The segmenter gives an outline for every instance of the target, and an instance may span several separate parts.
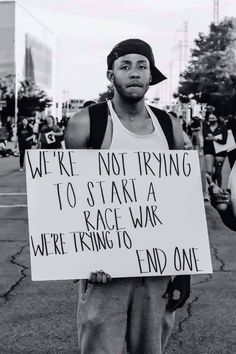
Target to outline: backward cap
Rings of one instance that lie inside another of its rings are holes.
[[[107,62],[108,70],[112,69],[112,66],[115,60],[127,54],[139,54],[144,56],[149,60],[150,64],[150,69],[152,77],[152,82],[151,80],[150,85],[154,85],[166,79],[166,77],[157,69],[155,65],[155,61],[151,46],[149,44],[142,40],[138,39],[128,39],[119,43],[115,46],[107,57]]]

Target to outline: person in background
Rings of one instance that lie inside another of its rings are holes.
[[[7,132],[6,127],[2,126],[2,122],[0,118],[0,154],[2,157],[6,157],[7,155],[6,140],[7,142]]]
[[[228,151],[228,157],[231,169],[236,161],[236,114],[235,114],[228,117],[228,120],[226,124],[228,130],[231,130],[235,141],[235,147]]]
[[[208,182],[209,186],[209,190],[210,200],[212,205],[218,212],[224,224],[232,230],[236,232],[236,162],[235,162],[230,173],[228,183],[228,190],[223,190],[212,181],[211,176],[207,175]]]
[[[79,297],[77,319],[79,353],[90,354],[119,354],[123,353],[162,354],[174,323],[174,311],[185,303],[190,294],[190,276],[176,276],[172,280],[169,276],[121,278],[112,279],[105,271],[96,271],[91,269],[91,274],[88,280],[79,280]],[[172,119],[166,112],[159,110],[159,114],[162,118],[166,128],[161,128],[158,118],[149,106],[145,104],[145,94],[150,86],[165,80],[165,76],[156,68],[152,48],[145,42],[138,39],[128,39],[117,44],[107,57],[107,76],[114,88],[114,98],[102,104],[107,108],[106,130],[100,148],[113,150],[118,149],[161,149],[168,150],[170,146],[166,137],[171,130],[171,146],[175,149],[183,149],[183,137],[181,125],[177,119]],[[73,149],[85,149],[94,148],[90,143],[90,121],[89,108],[95,109],[95,105],[79,112],[70,118],[65,135],[66,148]],[[180,297],[176,300],[173,295],[176,289],[180,292]]]
[[[40,121],[38,117],[36,117],[34,122],[33,126],[34,140],[36,146],[37,144],[37,143],[39,136],[39,127]]]
[[[182,124],[183,132],[184,130],[187,134],[187,125],[186,121],[181,114],[180,116],[179,114],[179,119],[181,120]]]
[[[213,181],[217,183],[220,188],[222,184],[222,169],[224,161],[227,155],[227,150],[216,153],[213,141],[223,145],[226,144],[227,138],[227,131],[226,127],[224,123],[220,122],[216,115],[212,113],[210,113],[203,123],[203,147],[206,169],[206,173],[211,177]]]
[[[7,117],[6,127],[7,133],[7,141],[9,141],[10,142],[13,136],[13,129],[11,117]]]
[[[191,150],[193,149],[193,145],[190,138],[189,137],[185,130],[183,129],[183,130],[182,134],[183,132],[184,145],[184,149],[187,150]],[[182,116],[179,116],[179,119],[176,113],[172,111],[169,111],[171,112],[167,112],[174,117],[174,118],[179,120],[182,126],[182,129],[183,127],[183,120]]]
[[[33,129],[32,128],[29,124],[27,118],[22,118],[22,119],[18,125],[17,130],[17,138],[19,150],[19,155],[20,171],[23,171],[24,165],[25,150],[27,149],[31,149],[34,137]]]
[[[63,116],[61,120],[58,124],[59,127],[64,131],[66,129],[68,122],[69,118],[67,116]]]
[[[61,147],[61,142],[63,138],[63,132],[61,128],[58,125],[54,124],[54,120],[52,116],[51,115],[46,118],[45,122],[40,131],[38,140],[39,144],[39,148],[44,149],[60,149]]]
[[[189,128],[192,144],[194,149],[199,151],[200,153],[201,149],[201,140],[200,136],[201,132],[201,123],[200,119],[196,116],[195,115],[192,119],[191,124],[190,122]]]

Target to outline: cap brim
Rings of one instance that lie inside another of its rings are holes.
[[[162,74],[155,66],[151,66],[151,71],[152,79],[150,83],[150,87],[152,85],[154,85],[163,81],[167,79],[167,77]]]

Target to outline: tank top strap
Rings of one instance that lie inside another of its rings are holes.
[[[158,131],[158,133],[161,137],[167,146],[168,146],[168,142],[164,132],[163,131],[163,130],[160,124],[158,119],[154,113],[149,106],[150,105],[145,104],[145,106],[150,117],[151,117],[154,128],[157,133]]]
[[[112,123],[112,140],[110,148],[112,149],[121,148],[136,149],[142,146],[143,149],[153,149],[153,148],[162,150],[168,149],[168,143],[164,133],[160,125],[156,116],[146,104],[145,107],[152,121],[154,129],[152,133],[144,135],[139,135],[134,133],[129,130],[122,124],[113,107],[111,101],[107,101],[108,109],[109,110]]]
[[[107,100],[108,110],[108,116],[110,112],[110,116],[112,121],[113,127],[116,127],[121,125],[121,122],[120,122],[118,117],[115,111],[114,110],[114,109],[110,100]]]
[[[156,130],[161,131],[162,131],[162,129],[159,122],[157,118],[151,109],[148,104],[145,104],[145,107],[149,115],[152,120],[153,125]]]

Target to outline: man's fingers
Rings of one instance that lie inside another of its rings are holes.
[[[109,282],[113,279],[112,278],[111,275],[107,273],[106,274],[108,283]]]
[[[89,282],[94,283],[96,282],[96,277],[97,279],[96,274],[97,273],[92,272],[90,273]]]
[[[89,278],[89,282],[94,283],[99,283],[106,284],[106,283],[111,281],[112,280],[111,276],[107,273],[103,272],[105,271],[99,270],[101,271],[91,272]]]

